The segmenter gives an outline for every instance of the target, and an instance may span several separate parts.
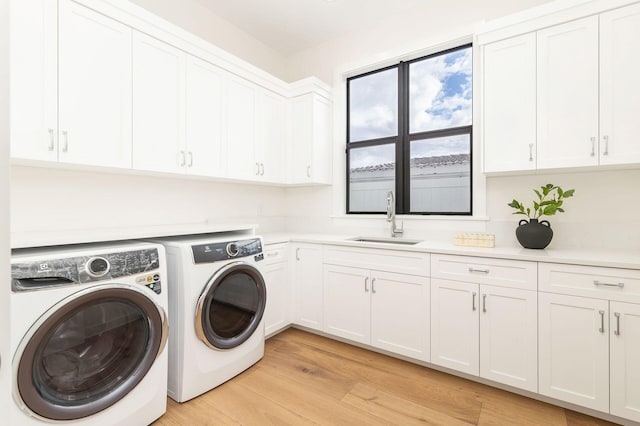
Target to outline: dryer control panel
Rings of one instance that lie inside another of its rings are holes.
[[[192,250],[195,264],[207,263],[251,256],[262,253],[262,244],[260,238],[253,238],[249,239],[233,241],[219,242],[197,245],[192,246]]]

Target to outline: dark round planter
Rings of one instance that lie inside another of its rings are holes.
[[[553,232],[548,221],[544,220],[539,222],[537,219],[531,219],[528,221],[525,219],[520,220],[518,228],[516,230],[516,236],[521,245],[525,248],[534,249],[545,249],[551,241],[553,237]]]

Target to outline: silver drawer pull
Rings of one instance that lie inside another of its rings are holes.
[[[616,336],[620,336],[620,313],[617,312],[613,314],[616,318],[616,329],[614,332],[614,333]]]
[[[599,329],[599,331],[600,333],[604,333],[604,317],[605,311],[603,310],[599,310],[600,317],[601,321],[601,325]]]
[[[266,256],[269,257],[273,257],[278,255],[280,253],[278,252],[270,252],[266,253]]]
[[[615,287],[624,288],[624,284],[623,282],[615,283],[607,283],[601,282],[597,280],[594,280],[593,283],[596,286],[600,286]]]
[[[468,268],[468,272],[473,273],[480,273],[487,274],[491,271],[488,269],[482,269],[470,267]]]

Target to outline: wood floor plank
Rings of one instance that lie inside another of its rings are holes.
[[[447,413],[451,416],[463,421],[475,423],[480,415],[481,403],[477,399],[477,394],[473,392],[467,392],[459,378],[438,372],[439,380],[427,380],[423,378],[407,376],[393,372],[385,371],[384,364],[381,360],[367,361],[380,356],[386,358],[389,363],[400,362],[406,364],[410,363],[378,354],[374,357],[366,357],[367,350],[339,343],[349,348],[342,348],[342,353],[337,354],[293,341],[281,346],[279,356],[289,358],[305,364],[310,371],[332,371],[332,374],[340,376],[375,387],[382,389],[390,388],[400,397],[432,409]]]
[[[407,400],[366,385],[359,383],[342,399],[345,402],[379,417],[390,424],[399,425],[430,425],[453,426],[468,426],[472,424],[457,419],[435,410],[419,405]]]
[[[322,425],[431,424],[453,425],[460,424],[502,425],[597,426],[612,425],[607,422],[481,384],[299,330],[289,329],[267,340],[264,358],[255,366],[219,387],[184,404],[179,404],[169,400],[167,413],[153,424],[158,426],[195,425],[281,425],[318,424]]]
[[[264,397],[273,401],[286,401],[287,406],[295,407],[296,411],[304,414],[305,419],[320,424],[353,424],[380,425],[387,424],[368,412],[350,406],[339,400],[317,392],[305,385],[294,381],[288,380],[280,375],[275,375],[266,369],[260,369],[253,374],[242,378],[238,381],[245,389],[249,389]]]

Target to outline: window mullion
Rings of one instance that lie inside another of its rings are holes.
[[[407,214],[410,208],[410,187],[409,138],[409,71],[409,64],[403,61],[399,67],[399,86],[398,90],[399,96],[399,135],[398,160],[402,165],[401,169],[397,175],[399,192],[397,209],[398,213]]]

